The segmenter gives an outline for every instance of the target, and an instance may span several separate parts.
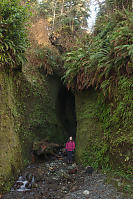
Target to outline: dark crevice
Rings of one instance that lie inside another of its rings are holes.
[[[76,136],[76,122],[75,105],[75,97],[71,91],[67,91],[69,90],[64,86],[62,85],[60,88],[58,95],[57,105],[58,109],[58,116],[65,130],[67,135],[69,136],[73,136],[74,139]]]

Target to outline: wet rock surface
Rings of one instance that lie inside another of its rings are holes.
[[[39,163],[33,164],[27,167],[22,174],[15,183],[10,192],[9,192],[2,196],[2,199],[133,199],[127,194],[121,193],[116,190],[112,185],[105,184],[106,176],[102,174],[97,173],[91,168],[83,168],[75,163],[71,164],[67,164],[64,157],[59,156],[46,162]]]

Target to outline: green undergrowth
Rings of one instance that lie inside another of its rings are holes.
[[[22,5],[20,0],[11,0],[13,1],[5,0],[1,0],[0,3],[0,58],[1,68],[5,68],[7,70],[12,70],[15,68],[21,70],[22,66],[26,61],[25,52],[27,48],[28,44],[27,35],[27,22],[29,18],[30,13],[29,6],[28,4],[24,4]]]
[[[80,46],[74,48],[64,56],[65,63],[64,65],[65,71],[64,76],[64,80],[68,88],[74,90],[77,96],[76,106],[77,122],[77,160],[85,165],[90,165],[97,169],[107,170],[110,169],[118,171],[119,170],[123,172],[125,176],[131,176],[133,171],[132,153],[133,135],[133,91],[132,93],[133,85],[133,32],[132,25],[133,13],[129,10],[124,9],[122,10],[117,10],[113,13],[101,13],[97,18],[93,33],[86,36]],[[91,101],[90,88],[91,86],[98,94],[95,104]],[[83,96],[85,91],[88,92],[88,97]],[[93,106],[90,113],[90,102]]]
[[[133,123],[133,114],[132,116],[133,108],[133,95],[132,91],[133,85],[133,80],[131,79],[125,78],[121,78],[117,89],[117,93],[114,92],[114,98],[112,102],[106,102],[104,96],[100,97],[97,111],[98,110],[97,114],[99,119],[102,124],[102,128],[104,132],[104,140],[107,146],[107,153],[109,156],[109,164],[113,169],[116,168],[121,168],[126,173],[130,175],[132,175],[132,155],[133,133],[132,129]]]
[[[107,178],[106,179],[106,183],[111,184],[115,187],[116,187],[118,191],[123,192],[125,194],[125,198],[130,198],[133,192],[132,190],[133,190],[132,178],[131,175],[127,174],[125,174],[125,171],[120,170],[122,169],[116,170],[111,170],[107,169],[109,170],[104,170],[104,174],[105,173]]]
[[[94,98],[90,91],[86,91],[86,95],[82,94],[82,91],[78,96],[76,101],[77,125],[77,161],[82,163],[85,166],[90,165],[97,169],[101,169],[104,171],[114,171],[120,176],[131,181],[133,169],[132,164],[132,155],[133,133],[132,129],[133,123],[133,118],[132,114],[133,110],[133,95],[132,91],[133,81],[132,79],[124,78],[120,79],[116,94],[114,91],[114,98],[111,103],[101,92],[97,93],[97,97]],[[93,91],[94,93],[97,91]]]

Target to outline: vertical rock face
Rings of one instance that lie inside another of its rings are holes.
[[[15,74],[8,75],[4,72],[0,74],[0,83],[1,87],[0,102],[0,189],[7,189],[7,181],[10,176],[15,176],[22,168],[28,161],[31,157],[32,143],[36,140],[47,139],[45,140],[60,143],[64,142],[65,132],[63,127],[57,115],[57,97],[60,86],[59,82],[55,79],[48,78],[35,69],[31,69]]]
[[[1,73],[0,76],[0,88],[1,86],[0,95],[0,191],[4,185],[5,181],[8,185],[9,182],[6,182],[7,178],[7,176],[16,174],[15,173],[17,169],[18,170],[22,168],[22,160],[21,149],[20,140],[18,136],[15,131],[15,121],[14,114],[16,114],[16,108],[13,97],[12,89],[12,78],[11,78],[7,75],[5,73]]]
[[[44,140],[48,142],[61,143],[65,142],[69,135],[75,135],[76,121],[74,107],[75,109],[74,101],[74,97],[71,93],[67,93],[67,91],[61,83],[61,79],[51,72],[52,76],[46,74],[46,71],[51,69],[51,63],[48,62],[49,56],[46,52],[45,48],[52,50],[48,37],[47,23],[42,19],[37,19],[32,24],[29,31],[29,39],[31,43],[30,48],[26,51],[27,63],[22,67],[22,71],[17,70],[15,71],[11,71],[8,75],[4,70],[0,75],[0,190],[6,191],[11,185],[10,179],[18,174],[23,167],[28,164],[28,162],[31,158],[32,144],[37,141]],[[63,87],[64,91],[62,94],[62,88]],[[58,50],[54,49],[55,53]]]
[[[92,164],[92,154],[94,149],[93,149],[96,144],[98,138],[100,143],[101,132],[100,125],[97,121],[96,116],[96,111],[97,93],[92,89],[88,90],[90,91],[85,91],[76,95],[75,98],[76,114],[77,120],[77,124],[76,143],[76,158],[78,162],[86,164]]]
[[[117,171],[121,170],[127,175],[132,176],[132,148],[131,144],[132,136],[132,117],[129,113],[131,112],[132,108],[130,104],[131,94],[127,86],[127,91],[123,89],[118,92],[118,101],[115,108],[111,110],[111,103],[108,103],[97,101],[97,93],[93,89],[89,89],[80,93],[76,94],[75,98],[76,114],[77,122],[76,145],[76,157],[77,161],[85,165],[89,165],[96,168],[112,168]],[[127,105],[127,101],[123,98],[128,96],[128,107]],[[129,122],[126,118],[128,114]],[[124,125],[123,118],[125,122]],[[126,127],[128,123],[128,128]],[[120,105],[124,105],[123,107]],[[128,91],[130,94],[129,96]]]

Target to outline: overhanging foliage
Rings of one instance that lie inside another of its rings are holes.
[[[88,45],[79,49],[73,50],[65,55],[65,66],[66,72],[64,76],[65,81],[69,87],[75,88],[79,90],[85,89],[91,86],[95,86],[104,90],[108,91],[107,94],[111,97],[111,89],[118,84],[118,79],[122,76],[132,77],[133,67],[133,31],[132,27],[133,13],[126,10],[123,12],[116,12],[113,16],[109,16],[106,19],[105,16],[100,16],[95,27],[95,31],[93,35],[88,35]]]

